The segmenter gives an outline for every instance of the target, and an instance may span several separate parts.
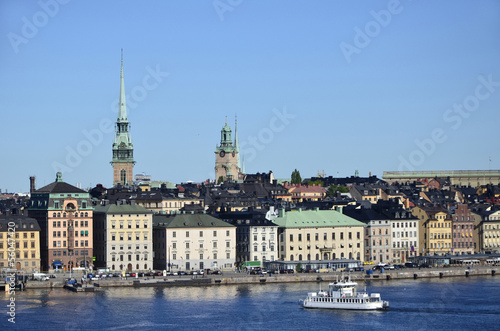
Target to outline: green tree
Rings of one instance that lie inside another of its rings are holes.
[[[217,184],[220,184],[224,182],[224,180],[223,176],[220,176],[218,179]]]
[[[308,185],[310,186],[315,185],[323,186],[324,185],[323,181],[319,180],[314,180],[316,181],[308,181]]]
[[[294,184],[300,184],[302,181],[302,177],[301,179],[300,172],[296,169],[292,172],[291,177],[291,183]]]
[[[335,185],[331,184],[326,193],[327,196],[331,196],[336,195],[337,192],[342,193],[347,193],[349,192],[349,188],[346,187],[341,185]]]

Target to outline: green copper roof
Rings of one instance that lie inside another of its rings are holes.
[[[116,121],[121,122],[128,122],[126,107],[125,89],[124,84],[123,63],[123,50],[122,48],[121,63],[120,84],[119,106],[118,120]]]
[[[284,216],[276,218],[273,222],[279,226],[284,228],[323,227],[353,226],[364,226],[365,224],[334,210],[308,210],[306,211],[294,211],[286,212]]]
[[[133,144],[131,139],[131,135],[129,130],[130,126],[127,115],[123,68],[123,49],[122,51],[121,67],[120,80],[120,84],[119,105],[118,116],[116,124],[116,130],[114,142],[112,147],[113,149],[113,154],[112,163],[126,162],[127,163],[131,162],[135,163],[133,156]]]

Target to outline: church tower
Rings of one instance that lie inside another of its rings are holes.
[[[113,156],[111,164],[113,167],[113,187],[118,184],[125,185],[133,184],[133,167],[135,163],[133,156],[133,146],[130,133],[130,126],[127,115],[123,69],[123,51],[122,49],[121,65],[120,84],[119,107],[118,116],[115,128],[115,138],[112,146]]]
[[[221,131],[221,139],[220,146],[216,147],[215,155],[216,159],[215,166],[215,175],[216,183],[229,180],[229,181],[239,179],[240,169],[238,164],[239,162],[239,152],[237,147],[233,145],[232,136],[232,132],[230,128],[227,124],[227,119],[225,125]],[[235,145],[239,144],[238,143],[236,138],[236,140]]]

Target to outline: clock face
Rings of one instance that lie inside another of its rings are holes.
[[[224,157],[225,155],[225,151],[223,150],[221,150],[219,154],[221,156],[219,157]]]
[[[120,145],[120,147],[125,147],[125,143],[123,141]]]

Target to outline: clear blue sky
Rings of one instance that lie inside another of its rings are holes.
[[[106,186],[112,185],[111,150],[113,135],[108,124],[116,121],[119,90],[120,48],[124,49],[125,82],[136,164],[134,172],[152,175],[153,179],[175,182],[214,179],[214,151],[227,115],[232,128],[237,113],[239,137],[247,173],[273,171],[278,178],[287,178],[296,167],[303,177],[315,176],[320,169],[333,176],[351,176],[357,168],[362,176],[393,170],[500,169],[500,60],[500,2],[494,0],[464,1],[251,1],[247,0],[193,1],[0,1],[0,120],[2,127],[0,186],[1,192],[26,192],[29,188],[29,175],[36,175],[38,188],[53,182],[59,166],[66,182],[86,188],[101,183]]]

